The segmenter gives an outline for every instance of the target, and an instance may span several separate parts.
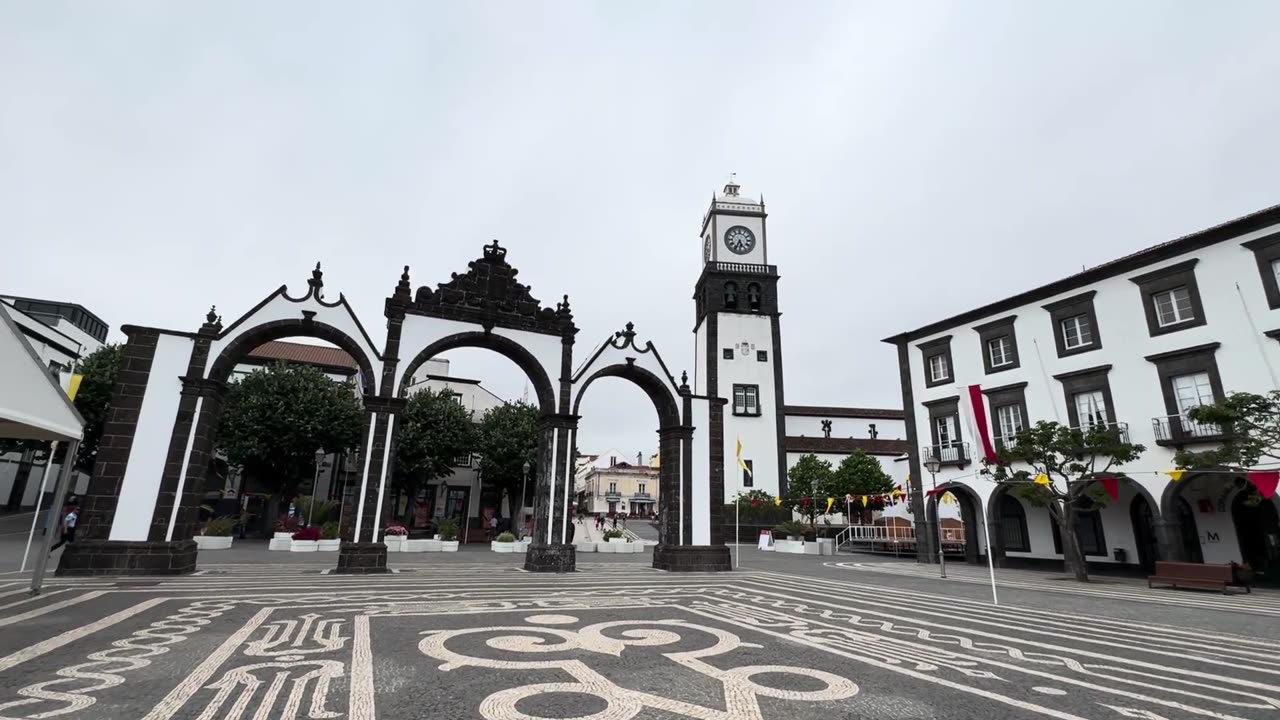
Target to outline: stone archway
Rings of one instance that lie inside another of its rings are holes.
[[[930,552],[936,556],[938,537],[943,536],[945,545],[946,532],[942,530],[941,524],[944,519],[940,517],[940,501],[945,493],[950,492],[960,506],[960,519],[963,525],[965,563],[977,564],[983,561],[983,554],[979,551],[986,545],[980,510],[981,499],[973,489],[962,483],[956,482],[949,482],[938,485],[936,493],[931,493],[927,499],[926,516],[929,520]]]

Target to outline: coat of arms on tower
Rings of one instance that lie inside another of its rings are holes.
[[[755,349],[755,345],[751,343],[744,341],[737,345],[740,355],[745,356],[749,355]]]

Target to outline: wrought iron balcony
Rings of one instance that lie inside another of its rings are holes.
[[[604,498],[608,501],[620,501],[622,498],[620,493],[616,491],[609,491],[604,493]]]
[[[1085,449],[1089,449],[1091,444],[1100,442],[1119,443],[1130,443],[1130,438],[1127,423],[1087,423],[1070,428],[1079,431],[1084,435]]]
[[[1231,435],[1230,427],[1214,423],[1199,422],[1184,415],[1159,416],[1151,419],[1157,445],[1179,447],[1187,444],[1220,442]]]
[[[925,463],[935,458],[941,465],[951,465],[964,466],[971,461],[968,443],[957,442],[923,447],[922,457]]]
[[[632,501],[650,501],[653,499],[651,494],[647,492],[636,492],[631,495],[629,499]]]

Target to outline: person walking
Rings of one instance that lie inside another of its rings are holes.
[[[51,553],[66,544],[74,541],[75,531],[78,518],[78,507],[73,499],[69,505],[61,523],[62,529],[60,541],[53,545],[50,550]]]

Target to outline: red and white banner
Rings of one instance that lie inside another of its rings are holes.
[[[961,393],[960,405],[970,432],[979,438],[984,457],[990,462],[996,462],[996,455],[989,426],[984,398],[980,385],[971,385],[967,387],[967,392]]]

